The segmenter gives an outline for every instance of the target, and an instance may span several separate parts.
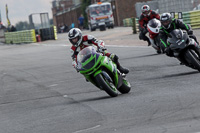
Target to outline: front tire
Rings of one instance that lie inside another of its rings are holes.
[[[120,88],[118,88],[118,91],[122,93],[123,94],[129,93],[131,89],[131,86],[129,82],[125,79],[123,79],[123,82]]]
[[[186,51],[185,56],[188,63],[191,64],[200,72],[200,62],[198,54],[193,50],[190,49]]]
[[[99,75],[96,75],[95,79],[96,77],[96,81],[99,87],[105,91],[106,93],[112,97],[114,97],[118,96],[118,92],[116,88],[113,83],[109,83],[109,81],[105,80],[107,79],[103,77],[102,74],[97,74]]]

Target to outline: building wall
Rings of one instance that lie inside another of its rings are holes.
[[[200,0],[194,0],[193,3],[193,9],[196,10],[200,10]]]
[[[160,13],[169,12],[182,12],[191,11],[193,9],[193,5],[191,0],[155,0],[158,1],[159,5],[159,11]]]
[[[200,0],[155,0],[153,1],[157,1],[159,5],[159,13],[170,12],[185,12],[193,10],[199,3],[200,5]]]
[[[76,23],[76,19],[75,21],[74,16],[77,16],[76,11],[79,9],[75,10],[72,10],[71,7],[75,4],[77,4],[81,1],[79,0],[61,0],[63,1],[54,0],[53,2],[52,0],[52,5],[53,21],[54,25],[57,26],[58,29],[59,27],[65,25],[69,25],[67,26],[71,25],[72,21],[74,23]],[[69,12],[71,12],[71,16],[70,14]]]
[[[142,12],[141,11],[141,7],[144,5],[149,5],[151,10],[153,10],[159,13],[159,5],[157,1],[149,1],[145,2],[138,2],[135,4],[136,16],[138,18],[139,18]]]
[[[200,0],[151,0],[153,1],[141,2],[136,3],[136,8],[137,16],[138,18],[140,13],[141,15],[141,9],[140,9],[142,5],[146,4],[150,6],[152,10],[156,10],[159,14],[161,14],[165,12],[174,12],[176,13],[181,12],[185,12],[193,10],[194,8],[198,6],[199,3],[200,5]]]
[[[67,25],[69,28],[73,22],[75,25],[75,27],[78,27],[78,18],[82,12],[81,13],[81,8],[79,7],[80,8],[72,9],[69,11],[62,13],[64,14],[57,15],[56,14],[55,19],[57,23],[57,28],[62,27],[60,26]]]
[[[114,6],[115,6],[116,15],[115,19],[117,19],[117,26],[123,26],[123,19],[128,18],[134,17],[138,16],[136,14],[135,6],[136,2],[141,2],[152,1],[150,0],[115,0]]]
[[[123,26],[123,19],[128,18],[135,17],[139,17],[139,16],[141,12],[141,5],[148,4],[149,4],[152,10],[160,9],[158,11],[159,13],[168,12],[182,12],[194,10],[192,9],[199,4],[200,4],[200,0],[102,0],[102,2],[107,1],[107,2],[111,2],[112,6],[113,14],[115,22],[115,26]],[[73,4],[73,2],[81,2],[78,0],[63,0],[62,3],[58,4],[57,4],[58,5],[65,4],[64,8],[63,8],[60,6],[55,8],[55,7],[52,8],[54,24],[57,26],[63,25],[64,24],[71,25],[72,21],[77,27],[78,23],[77,19],[81,13],[82,13],[80,8],[74,9],[69,11],[65,11],[68,10]],[[96,2],[96,0],[91,0],[91,4],[92,3]],[[58,13],[61,12],[61,14],[59,15],[54,15]],[[54,3],[55,6],[56,4]]]
[[[81,0],[73,0],[73,4],[76,5],[77,5],[81,4]]]

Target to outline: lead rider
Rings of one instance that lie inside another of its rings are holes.
[[[103,41],[101,40],[97,40],[94,36],[90,35],[86,35],[82,36],[82,34],[81,30],[77,28],[74,28],[70,30],[68,34],[68,38],[72,45],[71,50],[71,56],[73,61],[72,63],[72,67],[73,65],[76,70],[77,68],[77,56],[78,54],[83,48],[94,45],[97,46],[99,52],[100,52],[104,55],[108,57],[115,63],[116,63],[117,67],[117,68],[120,72],[125,74],[129,73],[129,70],[127,68],[123,68],[120,64],[118,60],[119,59],[118,56],[112,53],[109,53],[106,49]]]

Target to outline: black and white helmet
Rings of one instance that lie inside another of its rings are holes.
[[[73,45],[76,47],[77,47],[81,44],[82,40],[82,34],[81,30],[77,28],[74,28],[70,30],[68,34],[68,38],[69,40],[72,44]],[[78,38],[77,42],[73,42],[72,40],[76,38]]]
[[[150,7],[148,5],[144,5],[141,7],[141,11],[144,16],[149,16],[150,14]]]
[[[172,18],[170,13],[163,13],[160,18],[161,23],[163,28],[168,29],[170,28],[172,22]]]

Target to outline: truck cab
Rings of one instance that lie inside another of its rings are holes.
[[[99,2],[100,3],[90,5],[86,10],[88,18],[88,26],[91,31],[95,31],[98,27],[101,31],[106,30],[106,26],[108,28],[114,28],[114,22],[113,13],[111,8],[111,4],[107,2],[103,3]]]

